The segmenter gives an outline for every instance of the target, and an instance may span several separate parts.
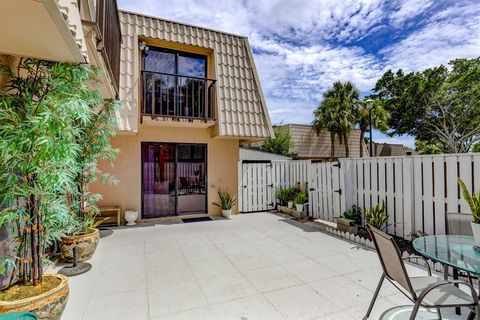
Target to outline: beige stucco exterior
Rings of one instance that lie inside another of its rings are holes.
[[[222,211],[212,203],[218,202],[217,188],[222,188],[237,197],[238,189],[238,164],[240,142],[261,140],[272,136],[273,132],[247,38],[152,17],[126,12],[120,12],[120,17],[123,39],[121,52],[120,87],[119,135],[112,139],[112,144],[121,151],[112,169],[105,163],[100,163],[100,168],[116,176],[120,181],[117,186],[106,185],[99,182],[91,185],[91,190],[104,196],[99,206],[120,206],[123,213],[130,209],[142,213],[142,169],[141,148],[142,142],[179,143],[207,144],[207,215],[219,215]],[[164,118],[141,115],[142,104],[141,55],[139,40],[151,46],[200,54],[207,56],[207,77],[216,80],[215,119],[205,121]],[[174,216],[160,219],[173,219]],[[233,213],[238,211],[235,206]]]
[[[225,189],[236,195],[237,191],[237,164],[239,157],[239,139],[224,139],[212,138],[211,129],[197,128],[176,128],[152,125],[140,125],[138,135],[120,135],[112,139],[112,143],[120,152],[112,168],[106,163],[100,163],[101,169],[116,176],[120,181],[116,187],[98,182],[91,186],[91,191],[103,194],[103,199],[99,205],[104,206],[120,206],[123,212],[128,209],[132,209],[141,212],[141,142],[164,142],[187,143],[207,143],[207,192],[208,214],[219,215],[221,210],[212,203],[218,201],[217,188]],[[233,208],[235,214],[238,208]]]

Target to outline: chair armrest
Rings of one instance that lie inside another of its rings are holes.
[[[423,290],[418,298],[418,300],[422,301],[432,290],[437,288],[441,286],[459,284],[466,285],[470,290],[471,295],[473,299],[473,305],[478,305],[478,296],[473,286],[468,283],[464,281],[458,280],[444,280],[437,282],[430,285]]]
[[[425,257],[414,255],[416,256],[410,256],[402,258],[402,260],[407,261],[414,259],[420,259],[424,261],[426,263],[428,275],[431,276],[432,274],[430,265],[427,259],[423,258]]]

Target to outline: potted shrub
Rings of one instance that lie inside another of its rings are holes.
[[[290,187],[288,188],[287,189],[288,199],[287,206],[289,209],[293,209],[296,195],[297,195],[297,191],[295,188],[291,187]]]
[[[75,126],[81,130],[75,141],[80,149],[74,160],[75,166],[75,188],[69,196],[73,219],[74,223],[65,227],[66,233],[62,236],[61,249],[63,259],[68,262],[73,262],[73,247],[77,246],[77,257],[79,262],[88,260],[93,256],[100,238],[100,231],[96,228],[102,221],[95,223],[95,216],[100,212],[96,204],[102,196],[90,192],[87,187],[97,179],[97,175],[101,176],[103,182],[114,184],[118,182],[115,177],[103,172],[98,172],[97,163],[99,159],[108,160],[112,163],[119,151],[110,145],[110,138],[115,135],[117,126],[115,112],[117,108],[117,101],[104,101],[99,92],[95,90],[86,91],[89,98],[85,108],[88,117],[75,121]]]
[[[81,262],[89,260],[93,255],[97,247],[100,237],[100,233],[97,227],[105,220],[95,221],[95,213],[89,211],[82,217],[72,215],[72,218],[68,225],[64,226],[64,235],[61,236],[61,243],[60,247],[63,260],[67,262],[73,262],[73,248],[76,247],[76,253],[77,261]]]
[[[85,111],[85,93],[88,89],[87,82],[91,76],[91,70],[85,66],[53,63],[31,59],[20,59],[16,74],[9,72],[10,79],[6,86],[6,91],[0,93],[0,209],[0,227],[6,225],[15,236],[11,246],[14,254],[1,257],[0,271],[11,273],[8,286],[0,291],[0,314],[19,311],[31,311],[40,319],[60,319],[68,297],[68,284],[66,276],[54,274],[44,274],[44,268],[47,262],[46,253],[47,249],[54,241],[58,241],[63,231],[58,226],[65,225],[71,218],[67,199],[67,195],[74,187],[73,179],[75,175],[74,160],[79,150],[75,140],[80,133],[74,123],[79,119],[87,117]]]
[[[275,192],[275,198],[277,199],[278,203],[280,206],[284,206],[287,204],[289,196],[289,192],[288,189],[284,188],[278,188]]]
[[[225,218],[229,218],[231,215],[232,208],[235,206],[236,202],[236,198],[226,191],[224,191],[220,189],[217,190],[220,199],[220,203],[215,203],[213,204],[221,208],[222,212],[222,214]]]
[[[353,233],[357,233],[357,228],[361,223],[362,212],[361,208],[356,205],[353,205],[352,208],[346,211],[342,214],[342,217],[337,218],[337,229],[341,231]]]
[[[305,211],[304,210],[304,204],[306,203],[307,199],[307,197],[305,193],[303,192],[298,192],[295,197],[295,202],[294,200],[296,207],[296,211],[301,212]]]
[[[463,197],[468,204],[471,210],[472,214],[472,220],[471,224],[475,245],[476,248],[480,248],[480,192],[476,194],[470,193],[468,189],[463,180],[459,178],[458,183],[461,189]]]

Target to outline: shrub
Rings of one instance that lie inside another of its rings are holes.
[[[290,195],[289,192],[288,188],[278,188],[275,192],[275,198],[279,201],[280,205],[285,205],[289,200]]]
[[[355,205],[354,204],[351,208],[343,213],[343,217],[347,219],[349,219],[355,221],[355,223],[360,224],[361,224],[362,216],[362,210],[359,206]]]
[[[365,221],[368,224],[377,229],[382,230],[386,229],[388,225],[389,216],[386,212],[384,202],[382,201],[381,205],[380,203],[369,209],[365,209],[364,215]]]
[[[295,204],[301,205],[306,203],[307,202],[307,198],[306,193],[302,192],[298,192],[300,193],[297,193],[294,200]]]

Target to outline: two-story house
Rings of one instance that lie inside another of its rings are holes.
[[[249,43],[246,37],[208,29],[135,13],[120,11],[120,22],[123,38],[121,49],[119,98],[121,102],[119,117],[120,133],[111,141],[120,151],[113,168],[104,165],[104,169],[120,179],[119,185],[113,186],[98,183],[92,186],[92,190],[103,195],[102,205],[108,206],[113,205],[120,206],[123,211],[129,209],[138,211],[142,220],[174,217],[195,214],[219,214],[220,210],[212,204],[218,201],[217,189],[221,188],[237,196],[237,183],[239,152],[240,144],[270,138],[273,132]]]

